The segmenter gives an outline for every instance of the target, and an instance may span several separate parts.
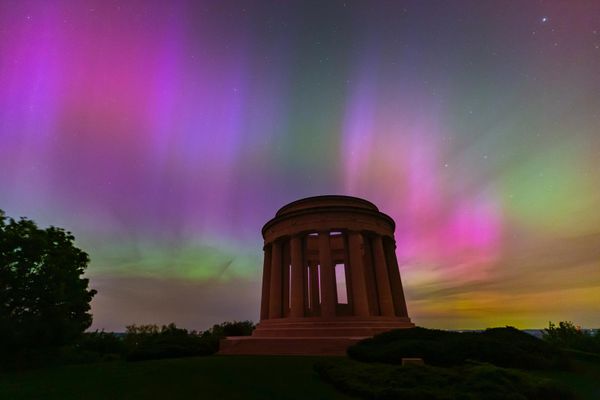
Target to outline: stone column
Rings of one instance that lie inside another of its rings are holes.
[[[309,298],[310,294],[309,287],[310,289],[309,278],[309,272],[310,266],[304,262],[307,258],[303,250],[302,254],[303,266],[302,264],[303,278],[303,303],[304,307],[303,316],[309,316],[310,310],[309,305],[310,307],[310,302]]]
[[[321,231],[318,233],[319,245],[319,261],[321,272],[320,276],[321,302],[321,317],[335,317],[336,303],[336,284],[335,271],[331,259],[330,240],[329,231]]]
[[[261,299],[261,303],[260,320],[264,320],[269,318],[269,307],[270,285],[270,273],[272,260],[271,259],[271,252],[270,245],[265,245],[264,249],[263,268],[262,284]]]
[[[370,238],[367,233],[363,233],[363,251],[364,249],[363,259],[368,300],[369,302],[369,315],[374,316],[380,315],[378,295],[377,294],[377,286],[375,276],[373,257],[373,247]]]
[[[380,311],[382,316],[394,316],[394,305],[391,291],[385,254],[381,235],[375,235],[373,239],[373,248],[375,267],[375,271]]]
[[[282,244],[282,308],[282,318],[288,317],[290,312],[290,271],[291,267],[290,246],[290,241],[287,237]]]
[[[384,244],[386,250],[388,263],[388,268],[393,298],[397,317],[408,317],[407,308],[402,285],[400,273],[395,251],[395,244],[394,240],[390,238],[391,239],[385,241]]]
[[[282,248],[280,240],[272,243],[271,252],[270,286],[269,299],[269,319],[282,317]]]
[[[366,317],[369,316],[369,309],[362,253],[361,248],[361,233],[353,231],[349,231],[348,234],[349,251],[351,278],[352,297],[354,312],[356,316]]]
[[[295,318],[300,318],[304,316],[304,268],[302,250],[302,238],[298,235],[293,235],[290,242],[291,256],[291,304],[290,317]]]
[[[312,314],[316,316],[320,307],[319,300],[319,293],[320,287],[319,289],[318,265],[313,264],[309,267],[311,272],[309,273],[310,279],[310,302],[311,310]]]

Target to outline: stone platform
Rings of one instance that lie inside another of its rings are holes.
[[[383,332],[395,329],[410,328],[415,327],[409,318],[374,316],[364,317],[348,316],[350,317],[323,318],[319,317],[287,318],[272,319],[261,321],[253,333],[252,337],[323,337],[327,338],[334,337],[370,337]]]
[[[220,345],[219,355],[321,355],[342,356],[346,354],[347,348],[353,345],[365,337],[323,337],[319,338],[311,337],[264,337],[244,336],[242,337],[229,337],[221,340]]]
[[[256,354],[279,355],[345,355],[347,348],[361,340],[389,330],[415,327],[408,318],[375,316],[377,317],[339,317],[334,319],[314,318],[284,318],[261,321],[251,336],[239,337],[228,337],[221,340],[219,354]]]

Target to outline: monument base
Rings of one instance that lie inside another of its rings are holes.
[[[387,331],[415,327],[409,318],[393,317],[340,317],[333,319],[314,317],[312,318],[292,318],[272,319],[261,321],[251,336],[237,337],[228,337],[221,340],[219,354],[278,355],[346,355],[346,349],[359,341]]]
[[[257,326],[252,335],[254,337],[323,337],[327,338],[334,337],[370,337],[380,333],[396,329],[411,328],[415,325],[406,317],[389,317],[375,316],[363,317],[349,316],[347,317],[325,318],[320,317],[286,318],[270,319],[261,321]]]

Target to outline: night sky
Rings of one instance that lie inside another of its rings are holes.
[[[258,319],[262,262],[261,227],[282,205],[302,197],[323,194],[345,194],[367,198],[396,220],[397,254],[411,318],[419,325],[441,328],[483,328],[489,326],[545,327],[549,321],[570,320],[586,327],[600,326],[600,3],[592,1],[259,1],[0,1],[0,207],[10,216],[32,218],[42,226],[55,225],[69,229],[92,258],[87,274],[98,293],[93,302],[94,328],[122,331],[128,323],[175,323],[186,328],[205,329],[214,323],[236,319]]]

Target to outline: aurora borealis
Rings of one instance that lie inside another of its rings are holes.
[[[98,293],[93,301],[94,327],[117,331],[132,323],[170,323],[200,330],[225,320],[258,318],[262,261],[261,227],[283,205],[298,198],[322,194],[345,194],[367,198],[396,220],[397,254],[411,318],[420,326],[444,328],[481,328],[489,326],[545,327],[548,320],[570,320],[587,327],[600,327],[600,4],[593,2],[547,1],[390,2],[386,1],[52,1],[0,0],[0,207],[13,217],[28,216],[43,226],[54,225],[69,229],[92,260],[87,274]]]

